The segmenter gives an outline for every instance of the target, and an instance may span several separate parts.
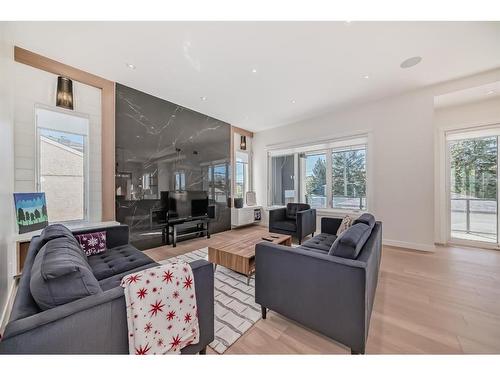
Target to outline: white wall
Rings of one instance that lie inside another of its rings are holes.
[[[368,188],[370,192],[369,210],[383,223],[383,235],[385,243],[399,246],[424,250],[433,250],[435,240],[434,227],[434,96],[449,92],[496,81],[500,78],[500,69],[454,81],[433,86],[365,104],[348,107],[319,117],[256,133],[254,140],[254,180],[259,204],[267,206],[267,147],[281,143],[305,143],[309,140],[324,138],[333,138],[367,131],[370,135],[368,171],[371,175]]]
[[[15,132],[14,136],[15,142],[15,192],[31,192],[36,191],[35,171],[36,166],[35,105],[39,104],[54,107],[57,82],[57,76],[53,74],[19,63],[14,63],[14,69],[15,87],[14,92],[15,108],[14,112]],[[101,90],[78,82],[73,82],[74,100],[74,111],[88,115],[90,119],[89,140],[89,221],[94,222],[101,221],[102,205],[101,162]]]
[[[9,70],[11,62],[12,51],[5,42],[5,27],[0,22],[0,174],[1,178],[0,185],[0,324],[1,324],[5,307],[13,281],[11,276],[13,273],[13,248],[12,239],[14,224],[13,209],[14,169],[14,136],[13,113],[13,105],[10,93],[11,86]]]

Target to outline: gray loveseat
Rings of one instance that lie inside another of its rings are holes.
[[[342,219],[322,218],[321,225],[321,233],[296,248],[263,242],[256,245],[256,262],[255,301],[262,306],[262,315],[265,320],[267,308],[277,312],[333,339],[349,347],[353,354],[364,353],[378,278],[379,268],[381,259],[382,223],[376,222],[372,215],[366,213],[353,222],[352,226],[337,238],[336,233]]]
[[[158,265],[150,258],[129,244],[129,231],[127,225],[119,225],[71,233],[68,229],[60,225],[48,226],[40,236],[33,237],[30,246],[8,324],[0,345],[0,353],[23,354],[128,354],[128,334],[125,301],[123,289],[119,284],[123,276]],[[181,354],[204,353],[206,347],[214,338],[214,289],[213,268],[211,264],[203,260],[190,263],[194,274],[200,330],[200,342],[183,348]],[[106,230],[106,252],[82,258],[75,250],[73,235]],[[44,281],[39,281],[40,269],[40,256],[36,262],[36,257],[39,252],[53,262],[58,263],[59,267],[45,264]],[[60,279],[55,283],[49,284],[45,291],[39,284],[45,282],[49,283],[54,277]],[[42,304],[43,310],[38,306],[42,301],[58,305],[50,308]],[[67,263],[74,265],[75,272],[67,273]],[[74,273],[80,274],[81,283],[75,283]],[[31,286],[36,292],[37,304],[30,288],[32,277],[34,281]],[[67,282],[60,282],[63,277],[72,278]]]

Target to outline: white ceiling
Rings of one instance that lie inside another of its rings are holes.
[[[33,23],[17,22],[11,24],[12,38],[15,44],[41,54],[209,115],[237,126],[257,131],[297,121],[354,101],[360,102],[500,67],[500,22],[236,22],[39,22]],[[409,70],[398,67],[405,58],[422,55],[422,62]],[[135,64],[136,70],[129,69],[125,63]]]

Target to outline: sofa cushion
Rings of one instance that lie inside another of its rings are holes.
[[[353,225],[359,223],[363,223],[369,226],[372,230],[375,225],[375,219],[373,215],[368,213],[364,213],[355,220],[354,219]]]
[[[322,233],[317,235],[312,238],[305,241],[302,245],[302,247],[314,249],[323,251],[327,253],[330,249],[332,245],[335,241],[337,237],[337,236],[330,234],[326,233]]]
[[[102,291],[86,260],[84,253],[76,242],[69,241],[67,237],[59,237],[51,240],[44,245],[36,256],[31,270],[30,289],[32,296],[42,311],[77,300]]]
[[[335,241],[332,245],[330,250],[329,255],[339,256],[340,257],[352,259],[356,259],[359,253],[369,237],[371,233],[371,228],[367,224],[361,223],[357,223],[352,226],[342,233]]]
[[[295,220],[297,215],[297,211],[302,211],[310,209],[310,207],[308,204],[300,203],[288,203],[286,207],[286,218]]]
[[[69,241],[77,244],[76,238],[74,237],[72,233],[68,228],[61,224],[51,224],[42,231],[40,235],[40,247],[44,246],[48,242],[54,239],[59,238],[65,238]]]
[[[292,232],[296,232],[297,230],[296,220],[284,220],[282,221],[277,221],[273,222],[272,226],[273,228],[285,231]]]
[[[106,290],[112,289],[119,286],[123,277],[136,272],[153,267],[160,265],[154,261],[153,263],[147,264],[119,274],[117,274],[105,279],[99,280],[99,283],[103,291],[108,291]]]
[[[87,259],[90,266],[97,280],[102,280],[121,273],[132,270],[141,266],[154,262],[153,260],[131,245],[125,245],[106,250],[106,251],[99,254],[89,256]]]
[[[97,232],[91,232],[82,234],[74,235],[82,248],[84,252],[87,256],[98,254],[106,250],[106,231],[101,231]]]

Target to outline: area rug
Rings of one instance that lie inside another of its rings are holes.
[[[215,339],[209,346],[215,351],[220,354],[224,353],[230,346],[259,320],[261,319],[261,312],[260,305],[255,303],[255,281],[253,276],[248,286],[247,283],[247,277],[218,265],[214,277],[214,305],[215,319],[214,325],[215,331]],[[204,248],[159,262],[163,264],[173,262],[177,260],[183,260],[187,262],[208,258],[208,248]]]

